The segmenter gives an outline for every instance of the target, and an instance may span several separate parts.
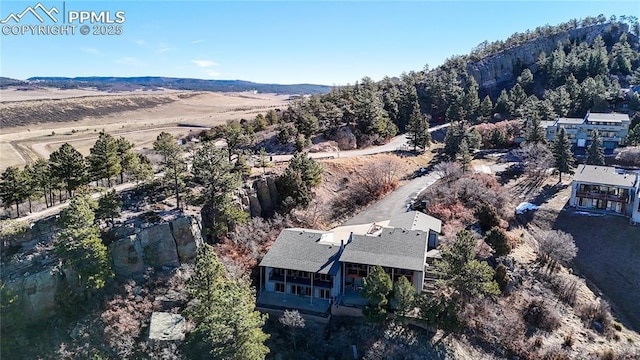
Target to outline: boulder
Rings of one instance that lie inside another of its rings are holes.
[[[273,211],[275,202],[272,200],[270,188],[268,184],[268,180],[264,179],[259,179],[254,182],[254,188],[256,192],[257,197],[261,205],[262,210],[266,213],[266,212]]]
[[[151,318],[149,336],[149,340],[154,341],[182,341],[185,337],[186,321],[182,315],[165,312],[153,312]]]
[[[344,126],[338,129],[335,136],[335,140],[339,149],[342,150],[351,150],[357,148],[357,141],[355,136],[349,127]]]
[[[250,195],[248,196],[249,202],[249,213],[251,217],[257,217],[262,216],[262,211],[263,211],[260,203],[256,195]]]
[[[33,274],[25,273],[24,275],[6,283],[7,287],[16,295],[27,321],[33,321],[47,318],[53,315],[56,307],[55,296],[61,279],[59,271],[49,267]]]
[[[163,223],[142,230],[137,236],[143,251],[144,262],[150,266],[154,267],[171,266],[176,267],[180,265],[176,244],[173,237],[169,223]]]
[[[137,235],[131,235],[114,242],[110,246],[114,273],[120,276],[128,276],[132,274],[143,272],[146,268],[143,258],[143,252],[140,243],[137,239]]]
[[[171,228],[180,263],[187,262],[195,258],[198,248],[203,244],[203,240],[200,229],[200,225],[196,219],[192,217],[182,217],[171,222]]]

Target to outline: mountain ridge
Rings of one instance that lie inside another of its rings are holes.
[[[242,80],[211,80],[192,78],[164,77],[156,76],[120,77],[104,77],[100,76],[80,77],[59,77],[35,76],[23,81],[6,78],[0,79],[0,87],[15,85],[32,85],[49,86],[64,89],[91,87],[106,91],[126,91],[140,89],[148,89],[161,88],[181,90],[228,92],[257,91],[261,93],[292,94],[320,94],[329,92],[331,87],[326,85],[310,84],[306,83],[300,84],[285,84],[259,83]]]

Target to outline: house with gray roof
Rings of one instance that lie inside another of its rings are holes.
[[[442,229],[442,224],[440,220],[424,213],[417,211],[410,211],[394,215],[389,222],[388,227],[412,230],[420,230],[429,233],[429,248],[436,248],[438,244],[438,234],[440,234]]]
[[[374,266],[381,266],[394,282],[405,276],[413,285],[417,292],[421,292],[424,279],[424,273],[428,248],[428,232],[420,230],[409,230],[402,228],[383,228],[381,232],[375,235],[363,235],[353,234],[350,239],[340,257],[343,274],[343,288],[359,289],[364,285],[363,280],[369,273]]]
[[[437,242],[437,236],[441,231],[441,221],[418,212],[408,212],[392,219],[387,227],[374,224],[361,234],[332,231],[324,231],[296,228],[284,229],[259,264],[260,276],[257,304],[259,308],[275,310],[296,309],[307,314],[328,317],[331,311],[331,305],[335,303],[345,304],[344,298],[355,299],[354,307],[358,301],[359,292],[364,286],[364,280],[374,266],[381,266],[389,275],[394,282],[404,276],[412,283],[418,293],[424,291],[425,271],[433,264],[427,260],[429,251],[434,249]]]
[[[587,112],[584,118],[565,118],[559,117],[554,121],[545,121],[541,122],[541,126],[545,128],[547,141],[553,142],[561,127],[564,128],[569,139],[575,147],[580,148],[588,147],[591,143],[594,130],[597,130],[603,141],[603,147],[606,149],[613,149],[621,145],[625,145],[625,140],[629,130],[630,120],[628,114],[614,113],[595,113]]]
[[[578,209],[583,210],[623,215],[628,217],[635,222],[640,222],[640,174],[606,166],[578,165],[572,183],[570,205]]]

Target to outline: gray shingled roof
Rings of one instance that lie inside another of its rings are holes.
[[[441,233],[441,222],[440,220],[421,212],[417,211],[412,211],[394,215],[390,221],[388,227],[411,230],[421,230],[427,232],[431,229],[437,233]]]
[[[575,173],[573,180],[577,182],[586,182],[596,184],[611,185],[616,186],[633,187],[636,180],[636,174],[623,174],[617,173],[614,167],[587,165],[579,165]]]
[[[394,228],[385,228],[380,235],[376,236],[353,234],[351,240],[346,246],[340,258],[340,262],[347,262],[360,264],[377,265],[419,271],[424,271],[424,259],[427,248],[427,241],[428,233],[418,230],[409,230]]]
[[[322,235],[329,233],[321,231],[295,228],[291,228],[283,230],[262,260],[259,266],[264,266],[325,274],[335,275],[339,268],[338,258],[340,246],[336,245],[330,245],[320,242]]]

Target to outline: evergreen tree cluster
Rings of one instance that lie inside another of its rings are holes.
[[[386,77],[377,83],[367,76],[354,84],[332,89],[327,95],[316,95],[297,101],[282,113],[277,137],[282,144],[300,136],[307,140],[318,133],[330,138],[342,127],[349,127],[355,134],[359,148],[380,143],[399,132],[408,132],[409,145],[416,149],[428,146],[430,142],[423,129],[431,123],[467,121],[472,124],[490,120],[496,117],[548,120],[561,116],[583,117],[587,110],[598,112],[617,110],[626,99],[620,96],[621,87],[640,82],[640,55],[637,40],[631,41],[624,29],[630,28],[631,33],[640,29],[637,18],[630,16],[609,19],[601,16],[573,20],[556,26],[545,25],[534,30],[515,34],[506,40],[481,44],[467,56],[455,56],[447,59],[443,65],[431,70],[427,66],[421,71],[413,71],[401,74],[399,78]],[[515,66],[512,83],[498,83],[499,88],[483,88],[468,71],[472,63],[535,39],[575,29],[606,23],[601,35],[589,42],[579,37],[565,43],[558,43],[556,48],[548,53],[541,53],[535,63],[528,64],[520,63]]]
[[[32,201],[44,200],[46,206],[51,208],[56,202],[56,197],[61,203],[65,194],[68,199],[72,197],[80,187],[95,181],[97,186],[101,185],[113,186],[117,178],[122,184],[126,178],[137,182],[149,179],[153,174],[151,163],[145,156],[132,152],[133,144],[124,138],[115,138],[102,130],[94,144],[90,149],[90,153],[86,158],[68,142],[49,155],[49,159],[39,159],[32,163],[27,164],[23,169],[13,166],[6,168],[0,176],[0,198],[6,206],[15,206],[16,216],[20,215],[19,205],[28,200],[30,213]]]

